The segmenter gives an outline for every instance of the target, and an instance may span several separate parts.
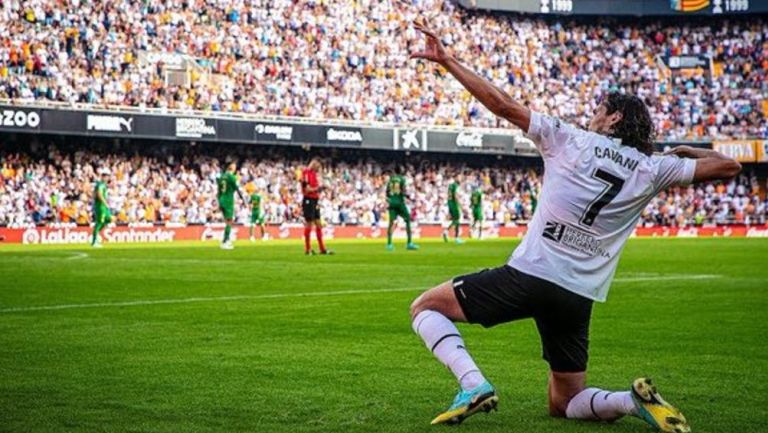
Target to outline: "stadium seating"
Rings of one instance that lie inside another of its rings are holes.
[[[5,154],[0,163],[0,226],[67,222],[88,225],[95,173],[98,168],[109,168],[115,180],[110,188],[110,206],[116,214],[118,223],[205,223],[222,221],[216,203],[216,180],[226,159],[188,147],[182,156],[161,149],[154,155],[136,153],[136,148],[126,152],[99,153],[82,149],[67,153],[50,144],[34,151]],[[411,212],[419,223],[441,223],[447,219],[446,200],[448,185],[459,174],[463,175],[461,194],[465,218],[469,218],[469,196],[474,187],[486,188],[484,217],[492,224],[527,222],[531,214],[542,182],[537,169],[505,166],[501,164],[475,169],[461,162],[439,162],[413,157],[407,166]],[[756,178],[742,176],[726,184],[706,184],[688,188],[674,188],[659,195],[648,207],[641,220],[642,225],[682,226],[722,223],[765,223],[767,202],[760,199]],[[321,203],[322,218],[333,224],[378,224],[386,216],[385,183],[389,166],[365,157],[353,158],[334,158],[324,176],[324,183],[329,186]],[[245,192],[258,191],[264,196],[267,221],[274,224],[301,222],[301,204],[298,174],[305,160],[287,153],[290,149],[272,146],[258,158],[245,157],[238,172]],[[248,213],[247,205],[240,205],[239,220],[245,223]]]
[[[768,90],[768,23],[762,18],[678,22],[642,20],[588,23],[568,18],[549,20],[514,15],[504,16],[465,11],[446,1],[385,2],[376,0],[325,2],[318,0],[202,0],[191,2],[144,1],[74,2],[32,0],[8,3],[0,11],[0,98],[222,111],[374,121],[507,127],[473,100],[439,69],[407,61],[409,49],[419,45],[421,38],[408,24],[419,15],[427,15],[457,56],[516,97],[534,107],[583,125],[602,93],[619,88],[634,92],[649,101],[662,139],[768,137],[764,96]],[[713,69],[673,74],[658,65],[665,55],[707,55],[713,58]]]

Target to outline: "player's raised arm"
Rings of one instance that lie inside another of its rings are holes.
[[[668,155],[674,155],[685,158],[696,159],[696,165],[693,177],[693,182],[700,182],[712,180],[721,180],[733,178],[739,174],[742,168],[739,162],[723,154],[711,149],[693,148],[695,147],[685,145],[676,147],[665,153]]]
[[[477,99],[487,108],[496,115],[509,121],[520,128],[525,132],[528,132],[531,117],[531,113],[529,109],[513,99],[506,93],[488,81],[484,79],[460,63],[456,58],[449,54],[434,32],[426,27],[423,22],[414,22],[414,27],[426,35],[426,47],[424,51],[412,53],[410,57],[414,59],[425,59],[439,64],[445,68]]]

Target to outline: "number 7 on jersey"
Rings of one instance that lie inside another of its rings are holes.
[[[589,203],[580,220],[581,225],[592,226],[596,218],[602,209],[614,199],[620,192],[624,184],[624,180],[602,169],[597,168],[593,173],[592,177],[605,184],[605,188],[600,193],[593,201]]]

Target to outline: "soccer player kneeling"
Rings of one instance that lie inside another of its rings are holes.
[[[426,50],[411,56],[437,62],[455,77],[489,110],[522,129],[535,144],[544,160],[545,176],[539,203],[525,237],[506,264],[497,268],[457,277],[423,293],[411,305],[412,326],[431,352],[454,374],[461,388],[449,409],[433,419],[433,423],[459,423],[473,414],[495,408],[499,397],[470,355],[454,322],[476,323],[488,327],[512,321],[530,318],[534,320],[541,338],[544,358],[550,365],[548,392],[550,415],[572,419],[611,421],[627,415],[638,416],[662,432],[690,432],[686,418],[660,396],[649,378],[636,379],[628,391],[614,392],[586,386],[589,326],[593,301],[605,301],[622,249],[635,227],[644,208],[661,191],[672,186],[736,176],[742,168],[738,162],[714,151],[681,146],[664,155],[653,154],[653,122],[645,105],[638,97],[613,93],[599,103],[587,131],[554,118],[533,112],[462,65],[446,51],[435,34],[420,24],[415,24],[427,37]]]

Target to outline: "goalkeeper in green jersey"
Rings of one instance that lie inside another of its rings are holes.
[[[393,230],[395,222],[398,216],[404,219],[406,225],[407,241],[406,249],[410,250],[417,250],[419,246],[412,242],[411,220],[409,210],[405,203],[406,194],[405,190],[406,186],[406,181],[402,174],[402,169],[398,166],[396,166],[387,184],[387,188],[386,193],[387,197],[389,218],[387,234],[387,250],[391,251],[395,249],[392,240]]]
[[[265,216],[262,212],[262,196],[255,191],[250,197],[251,211],[249,233],[251,242],[255,241],[254,233],[255,231],[255,226],[258,225],[260,229],[261,240],[266,240],[265,221]]]
[[[102,169],[100,172],[100,178],[95,183],[93,195],[92,215],[94,226],[92,236],[91,247],[102,248],[100,232],[113,220],[108,206],[107,187],[110,180],[110,173],[108,169]]]
[[[242,201],[246,202],[238,186],[238,181],[235,174],[236,168],[236,163],[230,163],[227,167],[226,171],[222,172],[217,181],[218,204],[226,222],[223,240],[222,239],[221,249],[233,249],[234,247],[230,239],[231,229],[235,215],[234,193],[236,192]]]
[[[461,175],[458,175],[454,181],[449,185],[448,192],[448,201],[447,201],[450,219],[450,224],[443,232],[443,238],[445,242],[448,242],[449,231],[453,228],[454,230],[454,236],[456,244],[462,244],[463,242],[460,238],[460,225],[461,213],[458,194],[461,180]]]
[[[478,239],[482,239],[483,219],[483,211],[482,207],[483,193],[482,188],[478,187],[472,192],[471,199],[471,209],[473,217],[473,220],[470,233],[476,229]]]

